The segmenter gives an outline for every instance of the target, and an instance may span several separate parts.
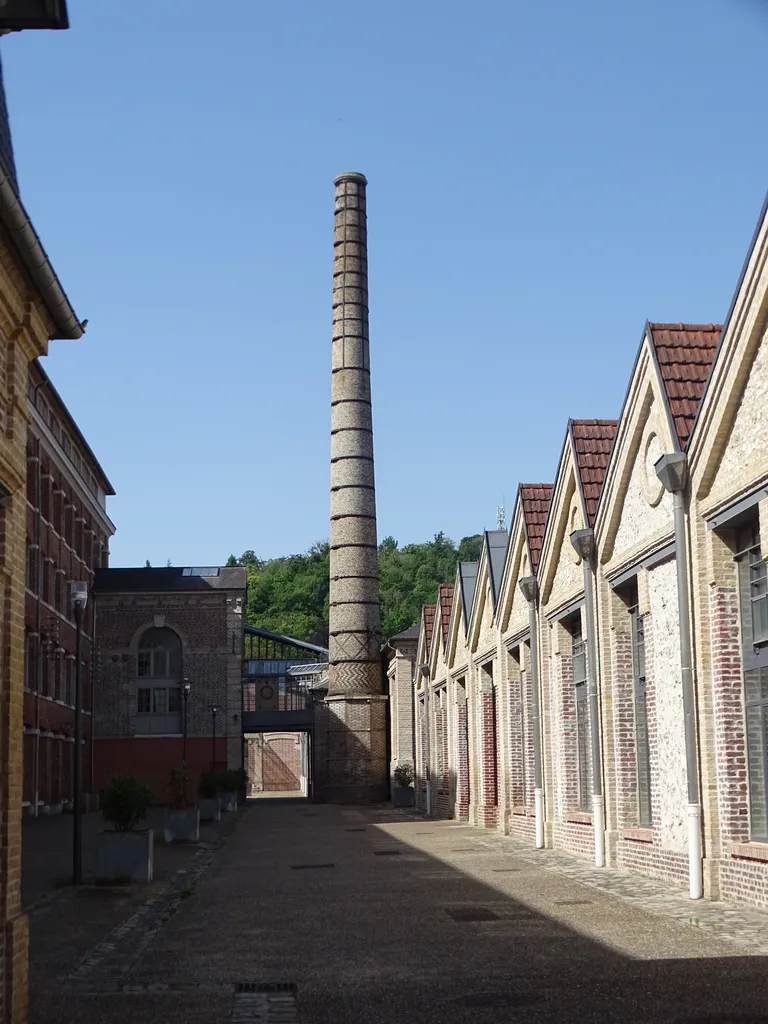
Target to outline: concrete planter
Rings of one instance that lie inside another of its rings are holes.
[[[225,793],[227,792],[219,794],[220,808],[222,812],[231,812],[237,810],[238,802],[236,793]]]
[[[393,786],[393,806],[398,807],[406,808],[415,806],[415,790],[411,787],[403,787]]]
[[[96,876],[98,881],[107,882],[151,882],[153,878],[154,834],[153,830],[127,832],[106,830],[99,834],[97,841]]]
[[[221,815],[219,801],[219,797],[207,798],[200,797],[199,806],[200,820],[205,821],[221,821]]]
[[[185,842],[198,843],[200,836],[200,812],[198,808],[193,809],[173,810],[166,811],[164,826],[164,838],[166,843],[179,842]]]

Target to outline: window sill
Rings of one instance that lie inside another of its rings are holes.
[[[524,806],[512,806],[512,815],[517,816],[525,817],[529,816],[529,810]]]
[[[587,825],[592,825],[592,814],[588,812],[573,811],[566,814],[565,821],[568,823],[573,823]]]
[[[728,851],[731,857],[742,859],[761,861],[768,862],[768,843],[749,842],[747,843],[741,843],[731,844]]]
[[[652,844],[653,840],[653,832],[651,828],[635,827],[621,830],[621,838],[625,840],[642,843]]]

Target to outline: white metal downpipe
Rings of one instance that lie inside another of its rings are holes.
[[[674,531],[678,599],[681,672],[687,777],[687,807],[689,874],[689,892],[691,900],[703,897],[703,854],[695,713],[695,700],[693,680],[688,565],[688,551],[686,533],[685,489],[688,483],[687,457],[685,453],[673,453],[661,457],[654,466],[657,475],[667,491],[671,492],[673,497]]]

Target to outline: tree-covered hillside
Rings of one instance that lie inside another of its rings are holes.
[[[259,559],[253,550],[246,551],[238,559],[232,554],[226,564],[246,566],[248,575],[247,623],[327,647],[328,635],[329,545],[324,542],[315,544],[304,554],[268,560]],[[464,537],[458,546],[441,532],[430,542],[399,547],[395,538],[386,537],[379,546],[379,561],[382,607],[382,634],[387,638],[418,622],[422,605],[435,601],[438,583],[454,582],[457,561],[478,559],[481,545],[481,535]]]

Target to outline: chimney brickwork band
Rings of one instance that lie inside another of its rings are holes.
[[[369,351],[366,202],[366,178],[355,171],[336,177],[334,244],[332,366],[329,658],[328,697],[381,695],[379,590]]]

